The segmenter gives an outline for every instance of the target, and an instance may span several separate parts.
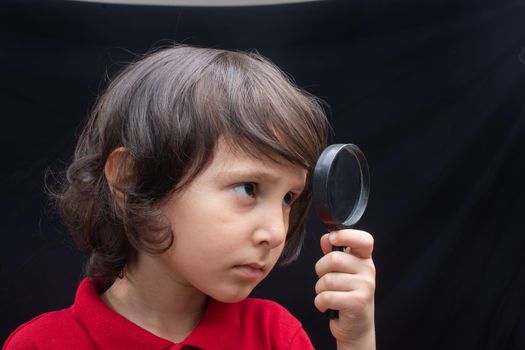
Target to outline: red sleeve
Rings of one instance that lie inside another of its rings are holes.
[[[43,314],[20,326],[10,335],[3,346],[3,350],[69,349],[93,349],[92,341],[79,323],[73,317],[69,309],[57,311]]]
[[[35,343],[31,340],[34,335],[32,331],[26,331],[31,328],[31,326],[34,322],[38,322],[39,319],[45,316],[45,314],[37,317],[28,322],[21,325],[15,330],[11,334],[7,339],[4,344],[2,350],[29,350],[38,348]]]
[[[253,298],[250,298],[241,303],[241,317],[240,328],[244,344],[250,344],[249,349],[279,349],[286,350],[290,349],[305,350],[313,349],[313,346],[308,336],[302,327],[300,322],[282,306],[273,301]]]
[[[303,328],[299,328],[297,332],[292,340],[290,344],[290,349],[305,350],[315,349],[314,348],[307,334],[304,330]]]

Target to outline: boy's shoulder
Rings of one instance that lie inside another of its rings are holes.
[[[287,309],[280,304],[272,300],[265,299],[259,298],[247,298],[239,303],[241,314],[247,314],[273,318],[278,318],[283,320],[287,320],[295,325],[300,326],[301,324]]]
[[[238,303],[240,310],[241,329],[240,333],[252,339],[260,339],[267,342],[259,348],[274,348],[279,349],[283,348],[292,349],[311,349],[313,348],[308,337],[304,331],[301,322],[290,313],[285,307],[274,301],[265,299],[253,298],[248,298]]]
[[[80,344],[84,345],[89,338],[81,325],[75,318],[70,308],[60,310],[42,314],[23,324],[13,331],[4,344],[3,350],[31,349],[38,348],[45,343],[48,346],[54,343],[58,346],[71,348]]]

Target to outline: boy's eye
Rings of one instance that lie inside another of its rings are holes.
[[[253,183],[244,183],[234,187],[234,191],[235,191],[239,194],[246,197],[250,197],[254,198],[255,196],[255,184]]]
[[[289,207],[291,206],[295,198],[295,194],[292,192],[288,192],[285,196],[283,200],[284,204]]]

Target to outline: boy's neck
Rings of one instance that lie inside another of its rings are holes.
[[[162,274],[162,269],[152,269],[151,263],[155,264],[155,258],[146,257],[141,259],[140,264],[135,264],[127,270],[122,279],[117,279],[109,289],[100,296],[106,305],[132,322],[160,337],[167,339],[176,343],[184,340],[198,324],[205,310],[208,298],[205,294],[194,288],[185,286]]]

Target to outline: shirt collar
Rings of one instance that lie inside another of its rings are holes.
[[[108,307],[100,298],[92,281],[86,278],[81,282],[76,294],[75,302],[72,308],[73,315],[83,324],[98,348],[111,350],[115,349],[127,349],[131,350],[148,349],[155,350],[184,348],[185,345],[202,349],[229,348],[234,345],[235,338],[240,330],[240,309],[239,304],[226,304],[210,299],[205,312],[198,325],[183,342],[176,344],[155,335],[133,323]]]

